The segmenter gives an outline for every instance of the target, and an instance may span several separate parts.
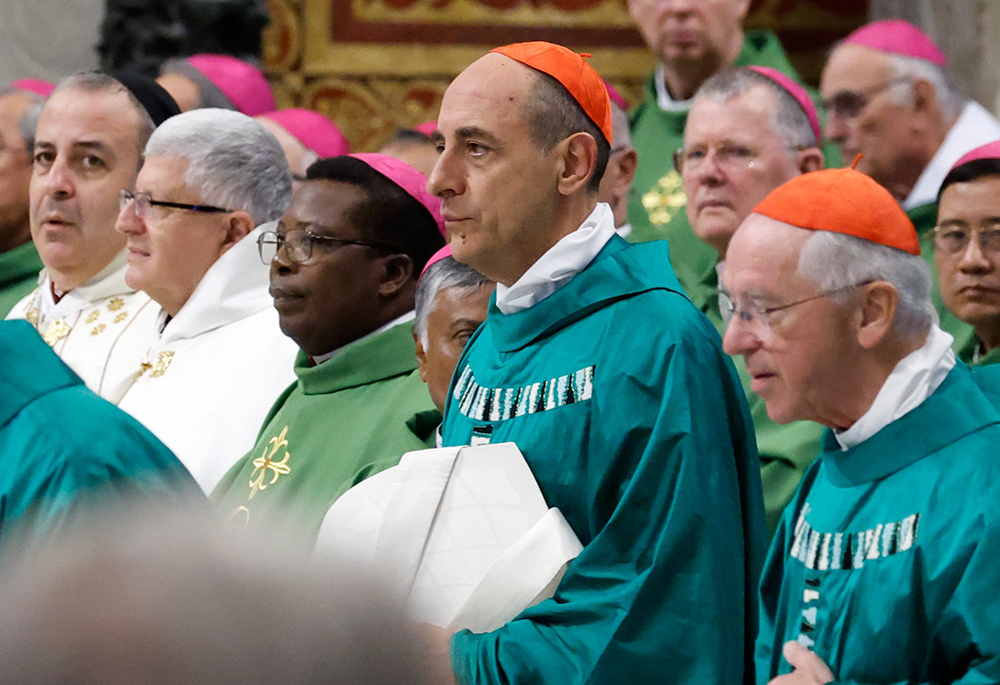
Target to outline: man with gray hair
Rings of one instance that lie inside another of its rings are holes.
[[[298,347],[281,333],[268,289],[268,270],[257,258],[257,237],[268,228],[260,225],[280,219],[291,198],[291,179],[282,149],[274,137],[250,117],[230,110],[202,109],[175,116],[157,129],[145,147],[145,160],[133,188],[121,190],[121,211],[115,229],[127,238],[128,268],[125,279],[130,286],[145,292],[162,308],[138,376],[120,404],[173,450],[203,488],[209,492],[229,468],[249,450],[274,398],[295,378],[291,370]]]
[[[827,683],[1000,683],[1000,632],[993,604],[1000,554],[1000,521],[992,504],[1000,495],[1000,463],[995,457],[1000,438],[1000,368],[970,369],[955,358],[951,337],[937,325],[930,298],[931,278],[913,225],[889,192],[867,176],[850,168],[804,174],[779,187],[758,205],[732,238],[723,276],[729,321],[723,342],[727,353],[744,355],[753,390],[763,398],[774,421],[811,420],[826,426],[821,451],[779,524],[761,580],[761,619],[756,651],[757,683],[816,685]]]
[[[950,79],[945,55],[923,31],[901,19],[872,22],[855,31],[836,46],[823,70],[820,88],[828,115],[826,136],[839,146],[845,163],[862,153],[858,168],[886,188],[900,203],[917,228],[923,252],[933,271],[934,228],[937,216],[937,192],[948,171],[961,156],[979,146],[1000,138],[1000,123],[977,102],[964,99]],[[975,344],[973,329],[953,316],[943,304],[934,279],[932,298],[944,329],[955,337],[956,351]]]
[[[687,290],[693,302],[714,323],[720,335],[724,330],[718,299],[718,277],[731,237],[755,205],[776,187],[801,174],[821,169],[824,163],[818,114],[806,90],[778,71],[762,67],[744,67],[725,70],[707,80],[697,92],[686,123],[684,143],[675,156],[676,169],[681,176],[688,201],[686,211],[694,234],[716,251],[718,257]],[[820,429],[809,421],[780,426],[769,419],[763,401],[750,389],[750,379],[738,357],[735,361],[751,409],[759,454],[768,527],[772,531],[819,447]]]
[[[109,401],[117,402],[130,383],[145,350],[156,319],[156,308],[145,294],[138,293],[125,282],[126,259],[124,238],[114,232],[119,190],[133,186],[144,146],[156,125],[147,110],[122,83],[103,73],[88,73],[70,77],[61,82],[46,101],[39,118],[33,148],[34,159],[29,189],[29,222],[33,242],[45,267],[36,289],[14,306],[7,318],[27,319],[61,359],[85,381],[87,386]]]
[[[443,413],[450,382],[456,365],[465,345],[486,318],[490,297],[495,289],[495,283],[469,266],[458,262],[452,256],[450,246],[445,246],[431,258],[421,275],[415,295],[415,316],[413,331],[420,376],[427,384],[432,399],[439,413]]]
[[[11,86],[0,91],[0,316],[5,316],[17,302],[31,291],[37,283],[38,273],[43,267],[31,238],[29,223],[29,203],[28,192],[32,168],[32,148],[37,122],[45,98],[34,92]]]

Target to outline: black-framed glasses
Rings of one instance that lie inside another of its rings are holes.
[[[725,290],[719,289],[719,304],[724,324],[727,328],[735,317],[748,329],[746,330],[762,341],[770,335],[770,327],[769,318],[774,314],[808,302],[867,285],[875,281],[866,280],[861,282],[844,286],[819,293],[815,295],[788,303],[771,307],[765,307],[751,299],[738,305]]]
[[[839,91],[827,99],[823,100],[822,104],[826,111],[847,119],[853,119],[860,115],[874,96],[899,83],[909,81],[909,77],[894,77],[883,83],[866,88],[852,91],[848,90]]]
[[[235,210],[206,205],[199,205],[153,200],[148,193],[136,193],[122,189],[120,193],[120,210],[124,210],[129,202],[134,202],[135,215],[141,219],[147,218],[150,208],[154,206],[158,206],[191,211],[209,213],[228,213]]]
[[[989,224],[978,229],[955,225],[935,226],[935,250],[950,255],[964,253],[967,249],[972,237],[976,236],[980,250],[985,254],[1000,254],[1000,224]]]
[[[313,233],[305,228],[295,228],[281,233],[274,231],[264,231],[258,238],[258,248],[261,261],[268,266],[276,256],[279,250],[283,249],[286,259],[294,263],[301,264],[307,262],[312,258],[315,245],[330,245],[332,249],[348,245],[355,245],[392,253],[399,252],[397,248],[384,244],[352,240],[320,235]]]

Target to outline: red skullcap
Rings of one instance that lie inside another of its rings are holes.
[[[386,155],[371,153],[359,153],[348,155],[365,163],[373,169],[393,182],[428,210],[431,215],[443,237],[447,240],[445,224],[440,212],[440,199],[430,194],[427,189],[428,180],[422,173],[407,163]]]
[[[805,89],[786,75],[772,68],[759,66],[750,66],[749,69],[771,80],[793,97],[807,116],[817,144],[822,142],[822,134],[818,114],[814,104]]]
[[[490,52],[502,54],[514,60],[555,78],[570,94],[582,108],[586,114],[600,129],[609,145],[613,139],[612,121],[609,95],[603,80],[584,58],[585,56],[574,52],[562,46],[541,41],[514,44],[496,48]]]
[[[914,225],[890,193],[868,176],[851,168],[815,171],[801,175],[779,186],[754,208],[753,212],[803,229],[829,231],[854,236],[916,255],[920,254],[920,245]]]
[[[287,131],[307,148],[323,158],[341,156],[349,153],[349,143],[335,123],[318,112],[299,108],[290,108],[258,115],[274,122]]]
[[[893,19],[872,22],[861,27],[850,34],[843,40],[843,44],[855,44],[884,53],[922,59],[943,68],[947,66],[947,58],[927,34],[912,24],[903,20]]]

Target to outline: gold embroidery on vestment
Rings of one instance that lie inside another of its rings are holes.
[[[170,366],[174,355],[174,351],[162,351],[158,356],[156,361],[152,366],[151,377],[155,378],[163,376],[164,374]]]
[[[683,211],[687,200],[683,187],[683,182],[677,171],[672,169],[669,173],[660,178],[650,190],[642,196],[641,201],[643,206],[647,212],[650,222],[655,226],[662,226],[668,224],[679,211]]]
[[[93,310],[87,317],[85,321],[88,324],[96,322],[100,315],[100,310]]]
[[[248,500],[253,498],[257,492],[262,491],[277,481],[279,477],[290,473],[288,462],[291,456],[288,450],[288,442],[286,438],[288,428],[286,424],[278,436],[272,437],[264,448],[260,456],[253,461],[254,468],[249,482],[250,492]],[[282,450],[284,454],[280,460],[275,460],[275,456]],[[271,473],[271,478],[269,482],[264,482],[269,470]]]
[[[26,320],[33,326],[37,329],[39,317],[39,309],[36,307],[30,307],[25,310],[24,315]]]
[[[71,328],[64,320],[60,318],[53,322],[42,336],[44,341],[51,347],[53,346],[70,332]]]
[[[118,324],[124,321],[128,318],[128,312],[122,312],[117,314],[114,320],[113,324]]]
[[[124,300],[119,297],[115,297],[109,301],[108,306],[109,311],[114,312],[120,310],[124,305]]]
[[[96,336],[103,332],[106,328],[106,324],[102,323],[94,327],[91,331],[91,336]]]

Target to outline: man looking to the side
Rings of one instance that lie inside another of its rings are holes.
[[[428,630],[429,656],[443,682],[478,683],[599,682],[752,683],[750,653],[756,622],[753,595],[765,538],[756,453],[744,396],[714,328],[689,302],[671,271],[664,242],[630,246],[615,231],[613,213],[596,195],[613,139],[609,98],[603,81],[580,55],[555,44],[539,42],[502,46],[471,64],[446,90],[434,138],[442,151],[427,186],[440,198],[454,257],[499,283],[485,323],[471,339],[458,364],[445,409],[443,445],[515,442],[549,505],[560,510],[585,549],[569,565],[553,597],[527,609],[495,631],[479,634]]]
[[[363,479],[396,464],[405,452],[434,445],[433,432],[417,436],[410,423],[414,415],[435,409],[418,373],[412,334],[414,295],[421,268],[444,243],[438,201],[426,192],[426,178],[410,165],[380,154],[358,154],[314,162],[277,227],[259,238],[260,258],[270,266],[270,290],[282,330],[300,349],[293,368],[298,380],[277,397],[260,430],[256,444],[224,477],[211,496],[231,526],[259,531],[293,529],[304,543],[313,545],[326,512],[341,494]]]
[[[754,387],[775,421],[810,420],[826,426],[821,452],[779,523],[761,581],[761,622],[756,651],[758,684],[815,685],[826,683],[1000,683],[1000,632],[992,600],[999,576],[1000,526],[993,503],[1000,497],[1000,380],[997,366],[970,370],[954,356],[951,337],[937,325],[930,297],[931,277],[915,229],[894,198],[871,178],[850,168],[809,173],[781,185],[757,206],[732,239],[723,276],[731,317],[723,342],[728,353],[743,355]]]
[[[7,318],[27,319],[57,353],[97,394],[116,403],[130,384],[145,351],[156,320],[157,308],[144,293],[137,292],[125,282],[126,261],[124,237],[114,232],[121,188],[133,188],[145,145],[156,124],[142,104],[122,83],[105,74],[91,73],[70,77],[59,84],[45,103],[38,122],[34,146],[34,163],[29,189],[29,218],[32,238],[45,267],[36,289],[14,306]]]

